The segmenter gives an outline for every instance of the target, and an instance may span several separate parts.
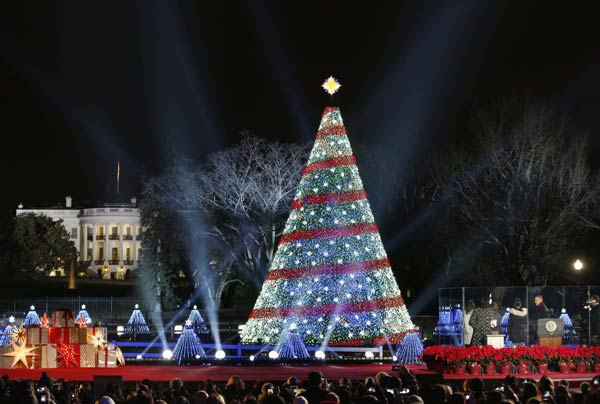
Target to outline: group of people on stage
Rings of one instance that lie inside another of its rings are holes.
[[[553,310],[547,307],[541,294],[537,294],[534,298],[534,305],[529,308],[523,306],[521,298],[515,298],[512,305],[508,310],[509,316],[507,330],[508,338],[514,345],[539,344],[538,327],[538,320],[555,316]],[[487,336],[500,331],[502,317],[498,309],[498,304],[491,299],[483,297],[478,307],[472,298],[467,301],[464,308],[464,345],[485,345]],[[589,298],[587,307],[590,311],[589,329],[591,338],[590,345],[600,345],[600,296],[594,295]]]

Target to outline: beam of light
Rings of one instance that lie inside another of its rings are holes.
[[[157,112],[152,116],[162,135],[174,150],[188,154],[190,150],[203,150],[207,152],[217,150],[222,144],[220,135],[222,131],[213,116],[221,116],[216,109],[218,104],[213,101],[216,89],[208,87],[213,81],[208,68],[201,44],[191,45],[184,34],[180,19],[176,17],[183,10],[176,10],[177,4],[168,2],[151,1],[141,10],[144,15],[139,16],[140,8],[132,7],[131,14],[138,16],[135,20],[140,26],[135,28],[143,30],[144,46],[140,46],[139,51],[143,53],[144,66],[140,67],[145,91],[154,95],[143,101],[148,103],[154,101],[157,105],[149,106]],[[197,55],[196,60],[191,55]],[[147,46],[149,42],[154,46]]]
[[[281,98],[288,106],[289,115],[295,123],[294,127],[301,132],[302,139],[308,141],[314,139],[314,127],[310,124],[311,120],[307,111],[306,100],[302,93],[299,77],[296,71],[294,62],[287,51],[287,47],[280,42],[281,32],[277,25],[277,20],[270,15],[268,7],[265,6],[263,0],[254,1],[247,9],[252,16],[251,20],[264,48],[265,57],[269,61],[279,89],[281,93]]]
[[[440,125],[452,117],[464,97],[469,93],[465,90],[463,76],[468,76],[476,67],[476,60],[462,57],[467,52],[482,46],[486,31],[492,29],[498,14],[489,3],[473,1],[459,4],[449,3],[442,5],[413,35],[414,40],[389,68],[389,73],[376,77],[377,82],[372,93],[365,97],[362,110],[352,121],[355,127],[353,131],[370,135],[369,142],[385,145],[386,152],[379,157],[385,159],[387,170],[395,173],[402,172],[429,147],[435,132],[444,130]],[[392,200],[392,190],[387,187],[371,191],[383,193],[382,200]],[[400,53],[392,46],[390,51]]]
[[[56,78],[51,78],[47,73],[43,73],[27,60],[27,57],[12,50],[9,59],[17,70],[26,76],[29,80],[54,107],[56,111],[80,131],[89,143],[88,148],[95,151],[95,164],[98,165],[98,159],[108,160],[106,167],[106,179],[112,178],[114,173],[113,164],[119,160],[127,170],[127,177],[139,178],[142,174],[142,164],[137,158],[115,142],[114,134],[119,132],[112,124],[113,118],[106,111],[96,108],[94,104],[86,100],[83,96],[66,92],[64,84],[58,83]]]

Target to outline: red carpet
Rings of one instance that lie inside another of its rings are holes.
[[[116,368],[40,369],[0,369],[0,374],[7,374],[11,378],[38,379],[44,370],[54,378],[62,378],[72,381],[92,381],[94,376],[122,376],[125,382],[139,381],[146,378],[156,381],[167,381],[176,377],[188,382],[195,382],[210,379],[219,382],[226,381],[232,374],[237,374],[247,381],[261,380],[276,381],[282,381],[293,375],[305,381],[310,371],[320,371],[330,380],[336,380],[343,376],[356,380],[363,380],[367,377],[373,376],[380,371],[392,372],[392,364],[344,364],[342,365],[298,366],[182,366],[140,365],[121,366]],[[574,382],[574,386],[578,386],[579,381],[591,381],[595,373],[573,373],[563,374],[556,372],[549,372],[548,376],[556,381],[564,379]],[[409,365],[410,369],[419,377],[435,376],[436,373],[426,369],[425,365]],[[443,378],[445,382],[454,384],[462,380],[475,377],[474,375],[458,375],[444,374]],[[483,379],[501,380],[505,377],[501,375],[478,375]],[[528,374],[515,376],[539,380],[542,374]]]
[[[306,381],[308,373],[312,371],[321,371],[329,380],[336,380],[343,376],[353,379],[362,380],[381,371],[392,372],[392,364],[350,364],[348,365],[293,366],[182,366],[138,365],[122,366],[115,368],[87,368],[69,369],[65,368],[49,369],[0,369],[0,374],[7,374],[10,378],[39,379],[41,372],[45,371],[54,378],[62,378],[73,381],[92,381],[95,375],[101,376],[116,375],[122,376],[124,381],[139,381],[146,378],[156,381],[167,381],[176,377],[180,378],[184,381],[200,381],[210,379],[214,381],[226,381],[231,375],[236,374],[248,381],[260,380],[279,381],[285,380],[290,376],[295,376]],[[415,371],[420,373],[429,372],[424,366],[415,365]]]

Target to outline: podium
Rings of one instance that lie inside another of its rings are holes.
[[[504,347],[505,345],[505,335],[503,334],[489,334],[491,335],[487,335],[487,345],[491,346],[498,349]]]
[[[548,318],[538,318],[537,330],[540,346],[556,347],[562,345],[562,340],[564,333],[564,325],[562,319]]]

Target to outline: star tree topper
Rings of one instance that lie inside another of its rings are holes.
[[[331,76],[325,80],[322,85],[322,87],[328,94],[332,95],[338,91],[341,86],[337,79],[336,79],[332,76]]]

